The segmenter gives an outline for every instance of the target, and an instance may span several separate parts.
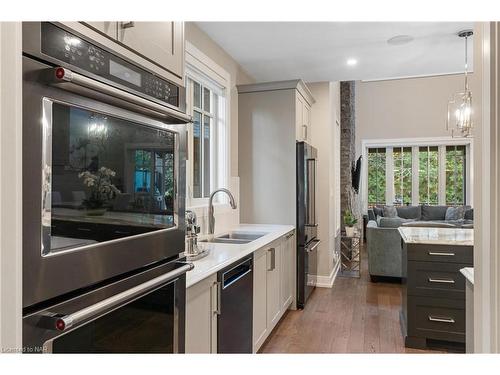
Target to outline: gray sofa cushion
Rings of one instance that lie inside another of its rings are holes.
[[[422,213],[421,220],[427,221],[432,220],[445,220],[445,217],[448,206],[443,206],[435,205],[437,206],[426,205],[422,205]]]
[[[464,219],[469,220],[474,220],[474,212],[473,208],[466,208],[464,215]]]
[[[384,206],[383,211],[383,216],[389,218],[397,217],[398,215],[398,213],[396,207],[392,206]]]
[[[379,227],[384,228],[397,228],[404,224],[405,223],[412,222],[415,220],[413,219],[406,219],[398,217],[381,217],[378,223]]]
[[[448,207],[448,208],[445,215],[445,220],[448,221],[453,221],[460,220],[464,219],[465,210],[465,206],[458,206],[456,207]]]
[[[412,222],[407,222],[402,224],[402,226],[409,227],[419,227],[438,228],[454,228],[458,227],[454,224],[442,221],[410,221]]]
[[[421,216],[421,207],[419,206],[402,206],[396,208],[397,210],[398,216],[405,219],[411,219],[420,220]]]

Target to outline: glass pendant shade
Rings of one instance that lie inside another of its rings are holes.
[[[447,130],[450,131],[453,137],[468,137],[472,136],[473,122],[472,94],[469,88],[468,81],[467,43],[468,37],[473,35],[472,30],[467,30],[458,33],[458,36],[465,39],[465,74],[464,72],[465,83],[463,92],[454,94],[450,99],[448,103],[447,126]]]

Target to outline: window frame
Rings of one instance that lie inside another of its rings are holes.
[[[420,204],[419,199],[419,164],[418,151],[420,147],[438,147],[438,184],[439,188],[438,199],[438,204],[442,205],[446,204],[446,193],[445,189],[446,177],[445,165],[446,161],[446,146],[465,146],[466,151],[465,162],[465,178],[464,205],[472,205],[473,199],[473,185],[472,181],[473,173],[473,166],[471,162],[471,156],[473,153],[473,138],[436,137],[430,138],[383,139],[363,139],[361,143],[363,179],[360,193],[364,209],[367,210],[369,206],[368,201],[368,148],[386,148],[386,205],[393,205],[395,196],[394,185],[394,171],[393,148],[404,147],[412,147],[413,158],[412,165],[412,200],[411,204],[416,205]]]
[[[210,111],[214,113],[210,131],[211,144],[210,157],[210,191],[220,187],[229,188],[231,167],[230,154],[230,92],[231,82],[229,73],[219,66],[190,43],[186,41],[186,68],[185,72],[186,98],[186,112],[191,115],[194,108],[192,98],[193,89],[190,84],[191,79],[210,89],[211,93],[211,106],[215,105],[213,94],[217,95],[216,108]],[[208,205],[209,197],[195,198],[193,188],[193,123],[189,123],[187,128],[188,132],[188,145],[186,165],[186,208],[190,209],[198,207],[204,207]],[[223,204],[228,203],[227,197],[218,194],[214,199],[214,204]],[[205,112],[203,108],[196,108],[197,111],[202,113],[201,122],[203,122]],[[201,94],[203,98],[203,88]]]

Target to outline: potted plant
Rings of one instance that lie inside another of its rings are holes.
[[[83,183],[88,187],[89,191],[88,198],[83,200],[82,204],[86,209],[86,215],[98,216],[103,215],[106,211],[105,204],[121,192],[113,185],[111,179],[117,174],[112,170],[102,166],[95,174],[88,171],[85,171],[79,174],[79,178],[83,179]]]
[[[353,214],[350,210],[346,209],[344,212],[344,214],[343,218],[347,237],[354,237],[354,229],[355,229],[354,225],[357,224],[357,220]]]

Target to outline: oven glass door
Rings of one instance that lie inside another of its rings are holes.
[[[126,119],[43,98],[43,136],[42,255],[48,255],[105,242],[176,227],[176,133],[159,127],[136,123]]]
[[[178,343],[179,335],[179,312],[176,306],[175,285],[174,281],[93,321],[54,339],[50,344],[53,353],[175,353],[179,351]]]

